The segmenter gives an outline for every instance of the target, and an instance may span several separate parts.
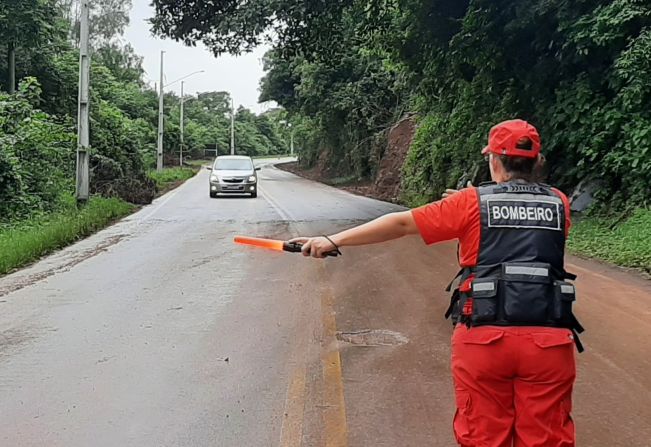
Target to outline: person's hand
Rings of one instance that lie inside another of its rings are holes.
[[[442,198],[446,198],[451,196],[459,192],[459,190],[453,189],[446,189],[444,193],[442,194]]]
[[[302,254],[307,257],[310,256],[316,258],[323,258],[327,257],[327,253],[330,252],[336,251],[337,248],[325,237],[313,237],[309,238],[303,237],[300,237],[289,240],[290,243],[295,243],[302,244]]]
[[[453,189],[446,189],[444,193],[442,194],[442,198],[446,198],[451,196],[459,192],[459,190]],[[472,187],[472,182],[470,181],[468,181],[466,185],[466,187]]]

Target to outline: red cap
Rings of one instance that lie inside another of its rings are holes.
[[[483,156],[489,153],[501,155],[525,157],[532,158],[537,157],[541,149],[540,137],[535,127],[523,120],[516,119],[505,121],[496,125],[490,130],[488,145],[482,151]],[[528,138],[532,143],[531,150],[519,149],[517,146],[518,141],[523,138]]]

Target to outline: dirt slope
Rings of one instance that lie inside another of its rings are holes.
[[[401,177],[401,170],[414,137],[416,126],[414,115],[409,114],[396,123],[389,131],[387,139],[387,146],[380,162],[377,176],[373,181],[369,181],[343,185],[336,185],[343,189],[356,194],[370,197],[390,202],[397,203],[400,195]],[[301,169],[297,162],[277,166],[283,169],[309,179],[329,184],[334,175],[326,168],[327,153],[323,152],[319,158],[315,167],[308,170]]]

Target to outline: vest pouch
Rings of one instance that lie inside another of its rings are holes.
[[[473,301],[471,323],[482,323],[495,321],[497,317],[498,299],[498,282],[497,278],[482,278],[480,279],[474,279],[472,283],[472,297]]]
[[[572,307],[573,303],[576,299],[575,289],[574,285],[564,281],[555,281],[554,284],[555,293],[554,300],[553,317],[555,321],[564,325],[571,325],[573,321],[572,316]]]
[[[518,324],[545,324],[550,320],[551,306],[554,299],[550,274],[550,265],[545,263],[504,263],[502,267],[502,283],[499,288],[503,304],[504,317],[507,322]]]

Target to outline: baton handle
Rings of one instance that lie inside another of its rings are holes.
[[[303,245],[299,243],[295,243],[285,242],[283,245],[283,250],[289,252],[295,253],[299,253],[302,252],[302,247]],[[339,253],[336,251],[331,251],[324,254],[327,256],[330,257],[338,257]]]

